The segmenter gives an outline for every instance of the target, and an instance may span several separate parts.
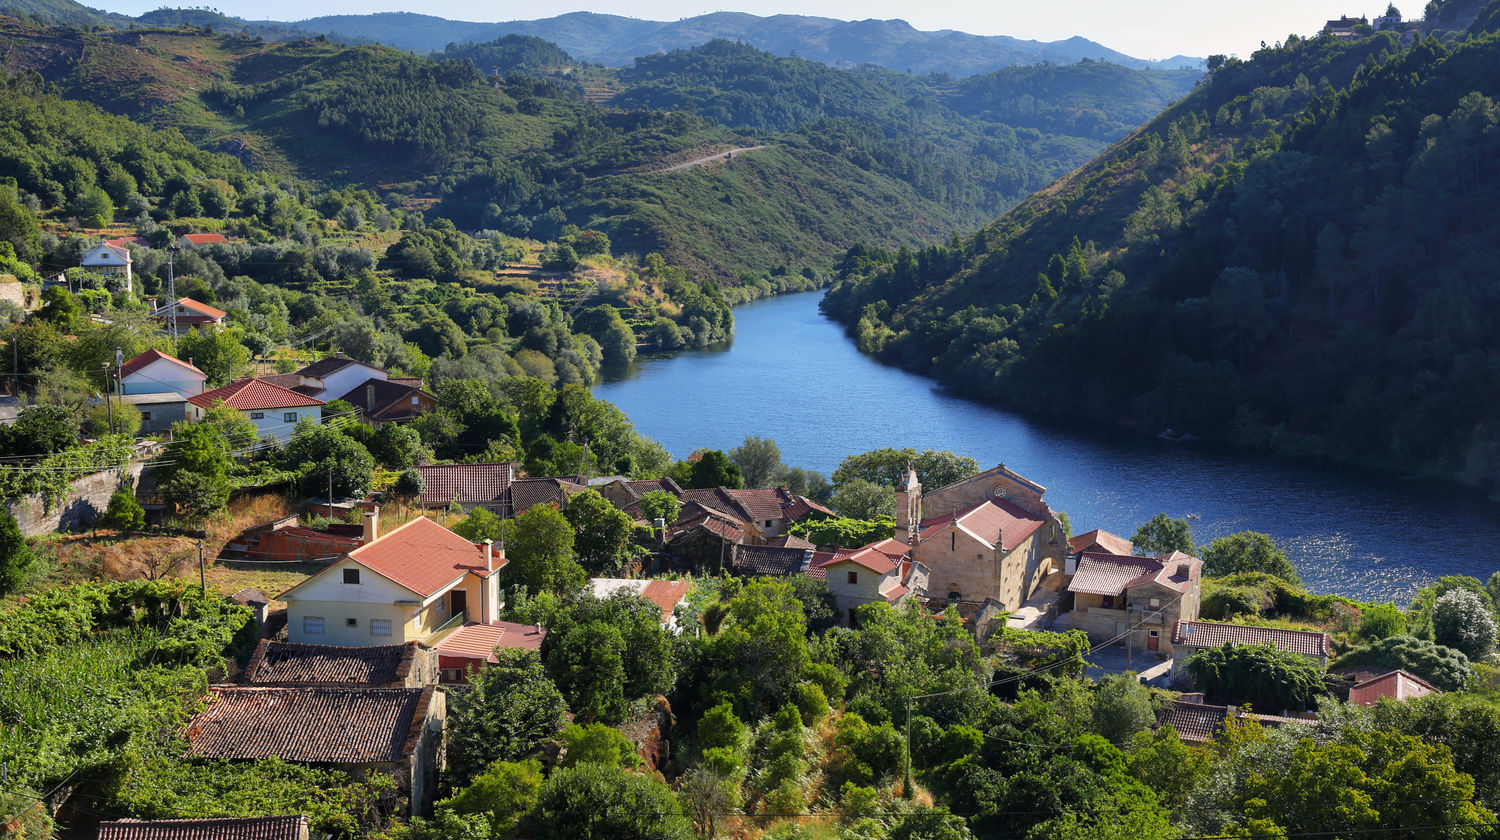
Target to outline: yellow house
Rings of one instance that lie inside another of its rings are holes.
[[[366,542],[317,574],[278,596],[288,603],[288,640],[295,643],[346,646],[396,645],[412,641],[426,643],[468,621],[487,624],[499,618],[500,596],[497,572],[507,561],[487,543],[477,545],[422,516],[382,536],[378,536],[378,511],[366,515]]]

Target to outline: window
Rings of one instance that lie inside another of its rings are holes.
[[[370,630],[372,636],[391,636],[391,621],[388,619],[370,619]]]
[[[854,571],[848,571],[847,574],[847,583],[852,585],[853,584],[857,584],[858,578],[858,573]]]
[[[355,628],[358,626],[358,619],[351,617],[346,619],[346,627]]]
[[[445,683],[460,683],[465,682],[463,669],[455,668],[445,668],[441,670],[441,681]]]
[[[1161,608],[1161,603],[1159,598],[1150,598],[1148,604],[1148,610],[1153,611],[1159,611]]]
[[[360,570],[356,568],[347,568],[343,570],[343,584],[360,584]]]
[[[264,412],[251,412],[249,417],[253,420],[259,420],[264,419]]]
[[[766,520],[765,523],[764,527],[769,528],[773,527],[773,521],[771,520]]]
[[[285,412],[283,415],[283,421],[287,423],[293,423],[297,422],[298,418],[297,412]]]
[[[411,396],[411,405],[419,405],[419,396]]]
[[[303,622],[303,632],[306,634],[324,634],[324,617],[320,616],[305,616]]]
[[[147,422],[151,421],[152,417],[151,412],[147,411],[141,411],[141,417],[142,421]]]

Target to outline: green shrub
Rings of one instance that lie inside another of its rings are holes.
[[[829,711],[829,705],[828,700],[821,686],[815,683],[805,682],[797,685],[794,689],[793,700],[804,724],[815,727],[826,717]]]
[[[145,526],[145,511],[137,500],[133,491],[127,488],[120,488],[111,497],[102,521],[108,526],[120,530],[138,530]]]
[[[1398,635],[1356,648],[1336,658],[1329,666],[1336,668],[1349,668],[1367,666],[1389,670],[1403,669],[1428,681],[1444,691],[1461,691],[1469,680],[1470,662],[1462,652],[1437,645],[1430,641],[1407,635]]]

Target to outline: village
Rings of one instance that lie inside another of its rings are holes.
[[[900,471],[891,536],[857,546],[819,545],[797,534],[798,526],[839,517],[829,506],[784,488],[683,487],[670,477],[636,480],[624,475],[531,476],[515,462],[419,463],[420,492],[402,501],[388,492],[357,497],[307,496],[297,513],[254,524],[227,541],[209,565],[233,569],[296,568],[302,580],[279,592],[242,588],[222,595],[253,610],[259,639],[234,681],[213,684],[183,731],[190,757],[235,761],[279,760],[389,776],[400,791],[403,815],[430,817],[444,790],[445,724],[452,702],[508,650],[533,657],[550,651],[546,621],[511,622],[501,575],[511,561],[503,539],[462,537],[463,522],[514,522],[539,508],[565,512],[584,494],[604,500],[630,522],[633,556],[618,577],[593,577],[577,590],[582,597],[644,599],[665,633],[702,632],[702,623],[686,620],[694,587],[722,579],[798,581],[826,592],[833,625],[857,627],[868,604],[956,620],[985,656],[1006,649],[1008,633],[1087,636],[1077,655],[1095,680],[1121,673],[1163,692],[1156,727],[1170,727],[1185,744],[1200,744],[1247,720],[1266,727],[1317,725],[1317,708],[1285,709],[1269,714],[1209,700],[1186,666],[1194,654],[1227,646],[1265,646],[1327,669],[1335,654],[1327,632],[1201,619],[1205,561],[1180,550],[1153,554],[1101,529],[1070,536],[1066,519],[1047,505],[1043,486],[999,464],[941,487],[925,488],[910,465]],[[325,422],[321,410],[341,399],[367,427],[410,423],[437,404],[423,384],[344,357],[330,355],[292,373],[243,378],[213,389],[192,362],[153,349],[119,363],[116,400],[141,409],[143,434],[171,433],[214,409],[241,412],[261,438],[286,443],[297,429]],[[1432,683],[1401,668],[1353,667],[1336,676],[1338,700],[1364,706],[1439,693]],[[618,724],[647,765],[663,771],[673,762],[672,711],[657,704]],[[305,815],[195,822],[193,837],[308,837]],[[183,821],[101,823],[100,838],[185,837]],[[211,330],[222,311],[182,298],[155,315]],[[105,515],[97,493],[64,503],[76,528]],[[151,489],[149,469],[134,472],[148,518],[171,515]]]

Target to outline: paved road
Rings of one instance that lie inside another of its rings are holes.
[[[662,173],[681,171],[708,163],[717,160],[729,158],[733,154],[768,148],[767,144],[758,146],[737,148],[681,163],[658,171]]]

